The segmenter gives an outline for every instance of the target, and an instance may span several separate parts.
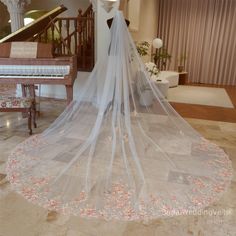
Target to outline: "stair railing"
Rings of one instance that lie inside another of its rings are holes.
[[[55,56],[60,56],[77,55],[78,61],[78,70],[85,71],[91,71],[94,65],[94,14],[92,10],[92,6],[90,6],[83,14],[81,9],[79,9],[77,17],[63,17],[57,18],[51,21],[45,29],[32,37],[29,41],[47,42],[51,42],[53,46],[53,51]]]

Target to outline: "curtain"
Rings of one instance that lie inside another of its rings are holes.
[[[180,62],[180,58],[186,56],[184,63],[185,69],[188,73],[189,82],[228,85],[236,85],[236,10],[236,0],[158,0],[158,37],[162,39],[167,50],[171,54],[172,58],[168,65],[168,69],[176,70]]]

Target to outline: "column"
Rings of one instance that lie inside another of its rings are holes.
[[[14,32],[20,28],[22,28],[24,25],[24,14],[26,6],[31,3],[31,0],[0,0],[1,1],[7,6],[10,15],[11,25],[11,31]]]

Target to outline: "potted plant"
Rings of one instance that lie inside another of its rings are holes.
[[[145,62],[145,67],[150,76],[150,78],[154,77],[156,79],[158,76],[160,72],[160,71],[157,67],[155,63],[151,62],[147,62],[146,64]]]
[[[155,53],[152,54],[155,64],[157,65],[160,70],[166,70],[167,62],[171,60],[171,56],[168,52],[166,48],[159,48],[161,49],[157,49]]]
[[[154,96],[152,90],[149,85],[144,85],[144,86],[140,88],[140,93],[139,102],[141,106],[149,106],[153,104],[153,100]]]
[[[139,43],[136,43],[136,47],[138,52],[140,56],[144,56],[148,55],[148,52],[150,45],[147,41],[143,41]]]
[[[185,63],[185,62],[187,58],[186,54],[181,54],[181,55],[178,61],[179,61],[178,70],[178,72],[183,72],[184,71]]]

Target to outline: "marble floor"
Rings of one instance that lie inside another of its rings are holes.
[[[21,113],[0,113],[0,236],[112,236],[137,236],[141,235],[154,236],[236,236],[236,179],[235,175],[230,187],[218,203],[217,202],[198,214],[194,215],[176,217],[165,219],[160,219],[149,222],[107,222],[100,220],[87,220],[76,217],[72,217],[60,215],[55,212],[50,212],[37,206],[33,205],[11,190],[10,186],[5,177],[5,164],[9,154],[14,147],[28,137],[27,126],[27,121],[21,117]],[[236,123],[229,123],[218,121],[213,121],[187,118],[187,122],[191,125],[207,139],[217,144],[223,148],[233,162],[234,170],[236,170]],[[34,133],[39,133],[46,129],[57,116],[62,112],[65,107],[65,102],[61,100],[55,100],[43,99],[41,102],[41,115],[37,120],[38,128],[34,129]]]

